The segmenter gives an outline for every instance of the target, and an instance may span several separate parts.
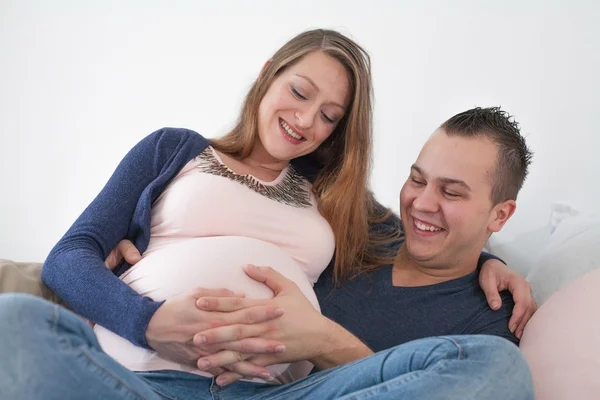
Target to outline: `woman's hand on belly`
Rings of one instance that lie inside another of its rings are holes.
[[[249,322],[260,323],[281,317],[279,306],[267,304],[254,306],[250,309],[233,312],[216,312],[201,310],[196,306],[196,302],[203,297],[218,298],[223,297],[236,298],[236,294],[226,289],[206,289],[198,288],[166,300],[151,318],[146,333],[147,344],[162,357],[185,365],[196,366],[198,359],[211,353],[194,344],[193,338],[199,332],[225,325],[245,324]]]
[[[195,343],[211,352],[222,350],[214,354],[200,358],[197,365],[201,369],[220,367],[225,367],[242,375],[252,376],[252,365],[262,366],[306,360],[319,356],[325,349],[321,348],[330,332],[331,321],[322,315],[314,308],[295,283],[270,268],[248,266],[246,270],[249,276],[256,280],[264,283],[272,289],[275,295],[273,299],[262,300],[218,297],[202,298],[197,303],[200,309],[213,312],[249,312],[253,307],[269,305],[283,309],[283,317],[250,324],[237,324],[213,328],[199,333],[194,338]],[[253,343],[259,344],[264,340],[282,342],[286,347],[274,354],[253,355],[244,349],[251,347]],[[218,380],[219,385],[223,382]]]

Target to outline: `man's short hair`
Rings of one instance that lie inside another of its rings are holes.
[[[507,200],[515,200],[527,176],[533,153],[528,148],[524,138],[520,132],[519,124],[506,112],[497,107],[483,108],[478,107],[460,113],[452,117],[442,124],[440,128],[449,136],[474,137],[486,137],[496,144],[498,151],[498,156],[495,168],[491,175],[492,193],[493,204],[497,204]]]

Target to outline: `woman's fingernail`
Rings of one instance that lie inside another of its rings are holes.
[[[197,307],[204,308],[206,308],[208,305],[208,301],[204,299],[199,299],[197,302]]]
[[[271,376],[269,372],[261,372],[259,376],[264,379],[268,379],[272,377]]]
[[[493,302],[492,300],[492,308],[495,309],[499,308],[500,306],[500,302],[498,300],[494,300]]]
[[[197,337],[197,344],[202,344],[206,342],[206,336],[202,335]]]
[[[285,346],[283,345],[277,345],[275,348],[275,352],[280,353],[285,351]]]
[[[509,328],[510,332],[513,333],[514,333],[516,328],[516,324],[512,324]]]
[[[210,363],[206,360],[199,360],[198,363],[198,368],[202,370],[203,370],[207,369],[210,365]]]

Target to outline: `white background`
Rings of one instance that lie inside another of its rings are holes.
[[[0,258],[39,262],[101,188],[127,150],[148,133],[165,126],[188,127],[210,138],[224,134],[235,121],[244,95],[265,61],[287,40],[305,29],[318,27],[335,28],[357,40],[372,56],[375,91],[375,150],[372,186],[381,202],[398,210],[398,192],[425,139],[439,124],[453,114],[475,106],[500,105],[516,117],[535,154],[530,176],[519,198],[517,213],[495,240],[500,243],[514,241],[548,225],[552,202],[562,201],[594,215],[600,202],[600,138],[600,6],[595,1],[423,1],[305,0],[300,2],[270,1],[55,1],[0,0]]]

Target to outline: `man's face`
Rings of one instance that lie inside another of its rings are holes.
[[[426,143],[411,170],[410,175],[402,188],[400,196],[400,209],[406,235],[406,246],[409,256],[421,265],[436,268],[448,268],[477,258],[491,232],[499,230],[502,225],[497,224],[497,209],[493,205],[491,199],[492,186],[491,178],[498,154],[496,145],[490,140],[482,137],[466,138],[455,136],[449,137],[439,128]]]

